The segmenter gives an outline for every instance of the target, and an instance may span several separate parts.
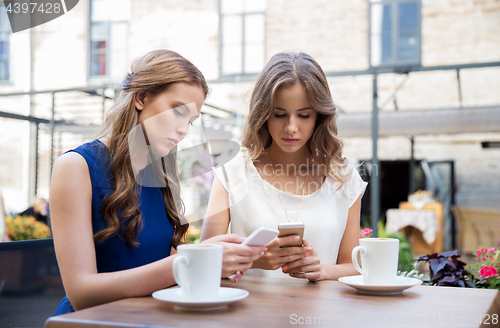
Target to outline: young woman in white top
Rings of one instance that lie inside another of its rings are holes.
[[[250,107],[241,144],[248,150],[216,170],[201,240],[225,233],[229,227],[232,233],[247,236],[260,226],[275,228],[282,222],[303,222],[305,226],[303,247],[279,248],[298,236],[278,238],[268,244],[264,256],[253,262],[252,269],[247,271],[246,275],[305,278],[311,281],[327,279],[335,280],[339,277],[358,274],[351,263],[351,251],[358,243],[359,238],[361,198],[366,186],[353,166],[348,164],[342,153],[343,145],[337,134],[336,112],[325,74],[317,62],[310,56],[304,53],[287,52],[274,55],[259,75],[251,97]]]

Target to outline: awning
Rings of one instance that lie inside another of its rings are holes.
[[[500,106],[492,107],[456,108],[451,109],[429,110],[414,110],[380,111],[378,119],[380,136],[388,136],[405,135],[407,136],[416,135],[450,134],[500,132]],[[338,126],[339,135],[341,138],[350,137],[371,137],[372,115],[370,112],[353,114],[339,113]]]
[[[379,136],[400,136],[444,134],[479,133],[500,132],[500,106],[492,107],[460,108],[433,110],[413,110],[383,111],[379,112]],[[340,137],[371,137],[372,115],[369,111],[365,113],[339,113],[338,128]],[[96,131],[98,127],[93,125],[85,126],[69,123],[64,124],[56,124],[55,132],[67,132],[85,134]],[[208,139],[231,139],[230,132],[214,131],[209,128],[205,131]],[[40,124],[43,131],[50,132],[50,124]],[[236,125],[236,119],[223,120],[228,124],[233,121]],[[225,137],[220,136],[221,133],[226,133]]]

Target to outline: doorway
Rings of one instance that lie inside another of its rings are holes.
[[[437,198],[443,205],[443,218],[444,222],[443,235],[443,243],[444,249],[449,249],[454,248],[456,244],[455,237],[455,221],[452,213],[451,208],[454,203],[455,187],[454,174],[454,165],[453,161],[443,161],[429,162],[422,160],[414,160],[413,163],[409,160],[397,160],[395,161],[380,161],[378,168],[372,168],[369,161],[365,161],[361,163],[359,169],[362,174],[362,178],[366,181],[370,182],[370,174],[373,172],[380,175],[380,206],[381,220],[385,223],[385,214],[388,209],[394,208],[398,208],[400,202],[404,202],[408,200],[408,195],[418,190],[428,190],[433,192],[433,197]],[[370,221],[370,184],[368,184],[364,197],[362,198],[361,219],[361,225],[367,225]]]

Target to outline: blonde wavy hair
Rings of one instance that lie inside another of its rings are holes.
[[[94,235],[95,241],[103,241],[116,235],[121,231],[125,242],[131,246],[138,246],[137,239],[142,223],[138,197],[139,187],[135,180],[129,151],[128,136],[131,130],[138,124],[139,111],[135,107],[135,95],[153,97],[159,95],[174,83],[185,82],[201,86],[206,97],[208,93],[208,87],[204,77],[197,67],[176,52],[168,50],[155,50],[134,61],[131,67],[131,71],[126,77],[121,85],[122,90],[117,100],[108,113],[100,134],[101,137],[107,136],[109,141],[110,167],[114,182],[114,190],[104,203],[102,209],[106,228]],[[176,148],[173,148],[169,155],[162,159],[162,173],[166,187],[162,188],[165,206],[168,216],[174,225],[174,234],[171,245],[175,248],[182,243],[183,238],[188,229],[188,224],[181,225],[181,221],[184,211],[184,205],[180,197],[180,186],[176,160]]]
[[[273,56],[266,65],[258,77],[251,98],[249,112],[244,128],[242,140],[242,145],[247,148],[251,160],[258,158],[263,150],[268,148],[272,143],[272,138],[268,130],[267,121],[275,111],[275,101],[277,92],[281,88],[293,85],[298,82],[303,86],[312,106],[318,113],[313,134],[306,144],[308,148],[320,167],[328,167],[328,173],[323,173],[332,178],[334,177],[342,183],[350,176],[350,170],[346,171],[348,163],[342,155],[343,143],[338,137],[336,120],[337,111],[332,98],[327,79],[321,67],[310,55],[300,52],[282,52]]]

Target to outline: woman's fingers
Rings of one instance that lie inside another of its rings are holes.
[[[320,272],[316,272],[298,273],[294,273],[288,274],[292,277],[297,278],[307,279],[310,281],[315,281],[319,280],[321,276],[321,272],[319,271]]]
[[[206,244],[215,243],[225,242],[228,243],[232,243],[241,244],[245,238],[235,234],[225,234],[223,235],[218,235],[205,240],[200,243]]]
[[[251,268],[253,262],[262,256],[267,249],[265,246],[249,246],[237,244],[238,243],[225,242],[227,239],[219,243],[223,245],[224,250],[223,257],[223,265],[222,272],[223,278],[233,274],[238,271],[244,272]]]
[[[288,258],[288,259],[283,265],[284,270],[288,272],[291,272],[288,270],[304,265],[305,261],[303,260],[308,257],[317,257],[316,253],[311,246],[304,246],[300,248],[300,252],[301,253],[297,254],[301,256],[292,257]]]
[[[222,277],[226,277],[231,275],[239,271],[242,272],[246,271],[251,268],[253,261],[239,261],[236,259],[223,259],[222,272]]]
[[[245,238],[235,234],[226,234],[224,235],[220,235],[207,239],[202,242],[204,244],[219,244],[223,246],[223,260],[221,273],[223,278],[224,277],[230,276],[238,271],[243,272],[247,271],[251,267],[253,262],[263,255],[263,253],[268,249],[264,246],[253,246],[241,245],[241,243]]]
[[[285,264],[282,268],[283,273],[292,273],[307,272],[312,270],[310,269],[316,266],[320,267],[320,263],[319,258],[308,257],[304,257],[293,262]]]
[[[288,272],[289,276],[296,278],[308,279],[310,281],[316,281],[320,279],[321,279],[321,264],[313,264],[311,265],[307,265],[293,269],[292,272]]]
[[[236,283],[240,280],[244,273],[243,271],[243,273],[239,271],[237,271],[234,276],[231,280],[232,283]]]
[[[274,270],[279,268],[289,262],[293,262],[303,257],[307,250],[306,248],[299,246],[279,248],[280,246],[300,240],[300,236],[295,235],[284,237],[276,238],[267,245],[267,249],[258,249],[264,252],[264,254],[258,253],[252,255],[248,255],[254,263],[254,267],[267,270]]]
[[[315,261],[313,262],[309,261],[306,259],[300,259],[302,260],[297,260],[303,263],[301,264],[303,265],[290,269],[283,267],[283,272],[286,273],[302,273],[306,272],[320,271],[321,270],[321,266],[319,261]],[[301,261],[306,260],[303,262]]]
[[[250,264],[250,265],[256,260],[262,256],[260,252],[259,254],[258,254],[251,256],[243,256],[236,254],[232,254],[227,256],[224,260],[225,261],[238,264]]]
[[[290,244],[294,243],[300,240],[300,237],[297,235],[289,235],[291,236],[281,237],[277,238],[277,242],[278,240],[279,247]]]
[[[287,265],[289,263],[293,263],[299,261],[304,258],[304,254],[303,253],[299,253],[293,255],[283,256],[279,258],[281,266]]]
[[[279,248],[280,244],[279,243],[279,239],[277,238],[275,238],[267,245],[266,246],[268,250],[275,249]]]
[[[307,253],[309,250],[313,250],[310,246],[309,248],[301,246],[295,246],[293,247],[289,247],[281,248],[273,250],[273,253],[280,257],[292,256],[294,255]]]
[[[281,267],[286,263],[296,261],[304,256],[305,250],[303,247],[291,247],[281,248],[272,248],[268,249],[260,259],[256,263],[258,268],[269,270],[273,270],[277,269]]]
[[[239,241],[241,237],[237,235],[222,235],[224,236],[218,236],[207,239],[203,243],[209,244],[210,243],[215,243],[223,245],[224,249],[224,255],[234,254],[245,257],[253,257],[259,255],[267,250],[266,246],[253,246],[241,245]],[[224,238],[218,238],[222,237]]]
[[[238,272],[245,272],[249,269],[251,268],[252,263],[248,263],[244,264],[240,263],[236,263],[232,266],[227,266],[223,267],[222,272],[221,271],[223,279],[224,278],[229,276]]]
[[[285,264],[282,268],[283,273],[288,273],[291,277],[307,279],[311,281],[315,281],[321,278],[321,263],[317,253],[304,237],[303,242],[305,252],[303,257],[292,262]]]

